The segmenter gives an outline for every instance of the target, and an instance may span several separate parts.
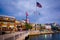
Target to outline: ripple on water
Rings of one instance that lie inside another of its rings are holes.
[[[60,33],[56,33],[58,34],[49,34],[39,35],[33,36],[29,36],[29,39],[27,40],[60,40]]]

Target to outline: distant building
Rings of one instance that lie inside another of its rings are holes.
[[[34,23],[30,23],[30,24],[32,27],[31,31],[32,30],[35,30],[35,24]]]
[[[50,30],[51,29],[51,25],[45,25],[45,29],[49,29]]]
[[[32,27],[31,31],[32,30],[40,30],[40,24],[37,24],[31,23],[30,24]]]

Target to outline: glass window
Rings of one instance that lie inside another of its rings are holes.
[[[3,24],[7,24],[9,22],[3,22]]]

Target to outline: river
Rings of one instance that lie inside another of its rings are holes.
[[[29,36],[29,39],[27,40],[60,40],[60,33],[55,33],[57,34],[49,34],[39,35],[33,36]]]

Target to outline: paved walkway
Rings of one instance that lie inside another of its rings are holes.
[[[2,35],[0,36],[0,40],[24,40],[26,36],[27,37],[29,34],[29,32],[27,31],[23,31],[21,32],[17,32],[9,34]]]

